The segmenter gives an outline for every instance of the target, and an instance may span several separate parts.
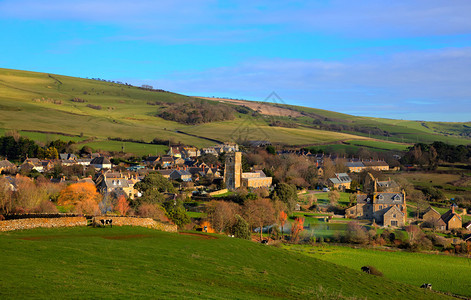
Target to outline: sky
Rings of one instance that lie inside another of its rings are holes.
[[[148,84],[158,88],[188,95],[224,97],[262,101],[274,91],[285,103],[336,111],[355,115],[399,119],[438,121],[471,121],[471,1],[467,0],[321,1],[295,1],[132,0],[74,0],[0,0],[0,67],[127,82],[137,85]]]

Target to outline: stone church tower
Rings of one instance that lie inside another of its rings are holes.
[[[242,157],[241,152],[227,152],[226,155],[224,175],[224,181],[228,190],[233,190],[241,186],[242,168]]]

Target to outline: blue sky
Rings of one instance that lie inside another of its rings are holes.
[[[264,100],[273,90],[287,103],[337,111],[357,115],[403,119],[449,121],[471,121],[471,0],[378,1],[221,1],[137,0],[131,1],[109,0],[62,1],[0,0],[0,67],[84,77],[96,77],[138,84],[150,84],[155,87],[190,95],[229,97],[253,100]]]

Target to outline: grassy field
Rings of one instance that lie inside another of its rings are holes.
[[[318,247],[293,245],[286,248],[296,252],[358,270],[365,265],[371,265],[376,267],[383,273],[386,278],[418,286],[424,283],[432,283],[433,289],[465,296],[471,296],[471,282],[469,279],[471,275],[471,260],[468,258],[451,256],[428,254],[405,252],[401,251],[395,252],[390,252],[366,249],[354,249],[349,247],[331,246]]]
[[[166,233],[143,228],[85,228],[41,229],[0,234],[1,267],[0,294],[1,298],[144,298],[253,299],[264,298],[303,299],[335,299],[352,297],[374,299],[440,299],[438,295],[406,284],[398,283],[386,278],[373,278],[369,275],[314,258],[277,248],[223,236]]]
[[[157,137],[161,139],[171,139],[177,142],[203,147],[215,144],[210,139],[222,141],[269,140],[274,143],[294,145],[317,145],[321,147],[345,147],[349,151],[355,151],[360,147],[370,147],[374,150],[400,150],[405,148],[406,144],[390,142],[399,140],[399,134],[417,135],[421,141],[445,140],[455,144],[468,144],[471,140],[437,133],[437,129],[432,129],[422,126],[420,122],[406,121],[399,121],[357,117],[323,110],[291,106],[285,106],[291,109],[314,114],[328,119],[325,124],[346,123],[357,126],[387,127],[396,134],[387,141],[379,141],[375,137],[369,138],[366,134],[328,131],[305,127],[313,118],[306,116],[290,122],[299,122],[300,126],[296,128],[269,127],[270,117],[262,116],[255,118],[242,114],[237,114],[234,120],[192,126],[164,120],[154,116],[159,112],[160,106],[146,104],[149,102],[178,103],[189,101],[193,98],[173,93],[149,91],[121,84],[50,74],[4,69],[0,69],[0,132],[15,129],[36,140],[44,142],[57,137],[66,140],[87,140],[93,138],[96,146],[108,151],[120,149],[120,145],[107,142],[109,138],[129,138],[143,140],[148,142]],[[152,147],[147,148],[129,144],[129,149],[136,151],[138,155],[152,154],[163,150]],[[452,128],[454,132],[459,131],[459,125],[448,126],[447,123],[439,123],[434,127]],[[77,97],[87,101],[83,103],[70,101]],[[90,104],[101,107],[101,109],[86,107]],[[339,144],[343,141],[351,141],[351,144]],[[71,138],[60,134],[75,135]]]

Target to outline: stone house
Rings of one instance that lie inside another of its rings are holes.
[[[425,210],[425,211],[422,216],[423,221],[428,223],[432,228],[439,230],[446,230],[446,226],[445,222],[441,219],[441,216],[439,212],[438,212],[430,206]]]
[[[376,192],[369,194],[357,194],[357,204],[347,209],[346,210],[346,217],[371,220],[378,224],[382,224],[384,226],[395,226],[399,227],[405,225],[407,218],[407,208],[405,192],[403,191],[398,193]]]
[[[12,163],[6,159],[0,161],[0,173],[5,172],[14,173],[18,170],[17,169],[16,165]]]
[[[170,179],[176,180],[180,180],[186,182],[192,181],[192,175],[189,171],[185,170],[172,170],[174,171],[170,173]]]
[[[111,169],[112,167],[112,165],[109,159],[105,157],[96,157],[91,160],[90,165],[94,167],[96,169]]]
[[[346,173],[335,173],[335,177],[333,178],[329,178],[329,186],[335,189],[337,189],[341,191],[345,191],[346,189],[350,189],[352,180],[351,179]]]
[[[441,218],[446,225],[446,230],[457,229],[462,228],[462,221],[461,216],[456,213],[455,210],[456,205],[452,204],[451,209],[442,215]]]

